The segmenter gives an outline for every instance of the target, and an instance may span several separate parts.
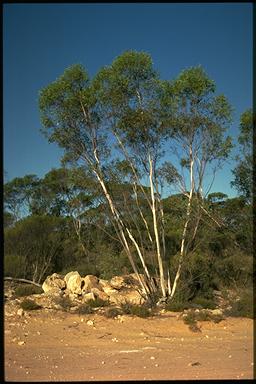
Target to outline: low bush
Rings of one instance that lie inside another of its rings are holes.
[[[151,313],[149,309],[146,305],[137,305],[126,302],[121,304],[121,308],[123,313],[145,318],[151,316]]]
[[[108,318],[113,318],[117,317],[117,316],[122,314],[122,313],[121,309],[113,307],[114,308],[108,308],[105,313],[105,316]]]
[[[15,288],[15,292],[14,293],[16,297],[28,296],[31,295],[35,294],[39,294],[43,293],[43,289],[34,285],[30,284],[29,285],[21,284]]]
[[[226,310],[224,313],[228,316],[235,317],[241,317],[254,318],[253,307],[253,295],[251,291],[243,291],[238,295],[240,296],[238,300],[235,300],[230,303],[231,308]]]
[[[185,309],[186,309],[190,308],[190,304],[188,302],[170,301],[169,303],[168,301],[165,307],[166,310],[176,312],[181,312]]]
[[[108,305],[109,303],[108,301],[98,298],[94,298],[96,299],[91,299],[87,301],[87,305],[92,308],[104,307]]]
[[[93,311],[91,307],[88,304],[84,303],[86,304],[81,304],[78,309],[77,312],[80,315],[90,314],[94,312]]]
[[[20,305],[22,309],[27,311],[32,310],[37,310],[43,308],[34,301],[29,299],[24,299],[21,303]]]
[[[58,297],[54,299],[55,304],[60,305],[64,311],[69,311],[72,305],[72,303],[71,299],[67,296],[65,297]]]
[[[207,299],[203,297],[197,297],[192,300],[192,303],[198,305],[202,308],[207,309],[215,309],[216,307],[216,303],[211,299]]]

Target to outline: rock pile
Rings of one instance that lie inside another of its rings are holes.
[[[118,305],[125,302],[129,302],[135,304],[142,304],[144,300],[139,292],[140,286],[135,274],[120,276],[116,276],[109,280],[100,279],[93,275],[88,275],[82,278],[77,271],[73,271],[63,276],[55,273],[47,277],[42,286],[43,291],[47,296],[54,297],[68,297],[72,300],[80,301],[81,303],[85,303],[89,300],[98,298],[107,301],[111,304],[116,304]]]

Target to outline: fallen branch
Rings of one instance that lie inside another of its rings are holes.
[[[8,277],[4,277],[4,280],[9,281],[16,281],[24,283],[32,284],[36,286],[41,288],[42,286],[41,284],[37,283],[34,282],[26,279],[18,278]]]

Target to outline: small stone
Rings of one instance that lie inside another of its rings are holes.
[[[181,338],[181,341],[184,341],[184,338]]]
[[[25,343],[25,341],[19,341],[18,344],[20,346],[24,345]]]
[[[227,356],[230,358],[232,358],[232,355]]]
[[[155,363],[155,367],[158,367],[160,365],[156,364]]]
[[[207,335],[204,336],[207,338],[209,338],[209,336]]]
[[[153,356],[150,357],[151,360],[155,360],[155,357]]]
[[[105,361],[100,362],[102,363],[103,366],[105,363]]]
[[[24,315],[24,311],[21,307],[19,310],[18,308],[17,315],[19,316],[23,316]]]
[[[88,320],[87,323],[87,325],[92,326],[94,325],[94,322],[92,320]]]
[[[82,319],[79,321],[84,322],[84,318],[80,318]]]
[[[37,331],[37,335],[41,335],[40,331]]]

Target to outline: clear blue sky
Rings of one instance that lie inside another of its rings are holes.
[[[61,75],[65,68],[75,63],[83,63],[92,77],[104,65],[110,64],[116,56],[129,49],[140,51],[146,51],[151,54],[155,66],[163,78],[170,79],[178,75],[180,71],[188,67],[201,64],[208,74],[216,83],[218,93],[224,93],[234,108],[234,122],[229,133],[236,139],[238,134],[239,116],[246,109],[252,107],[252,4],[248,3],[181,3],[89,4],[8,4],[4,4],[3,27],[3,66],[3,101],[4,113],[3,117],[4,137],[4,170],[7,174],[8,181],[15,177],[21,177],[27,174],[37,174],[40,178],[51,169],[60,165],[61,150],[53,144],[49,144],[39,131],[40,127],[38,108],[38,93],[41,88],[47,85]],[[235,163],[229,162],[217,178],[213,190],[225,192],[232,197],[237,193],[230,189],[231,171]]]

